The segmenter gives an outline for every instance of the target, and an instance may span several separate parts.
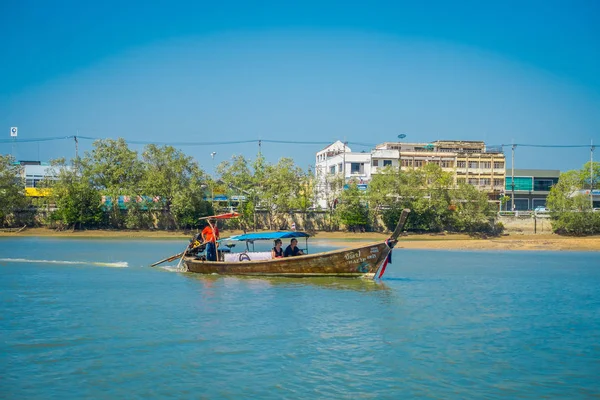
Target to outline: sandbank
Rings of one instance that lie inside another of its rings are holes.
[[[521,250],[544,251],[600,251],[600,236],[580,237],[567,237],[549,233],[534,234],[511,233],[503,236],[491,238],[475,238],[462,234],[408,234],[400,238],[397,248],[419,249],[472,250]],[[83,238],[136,239],[186,240],[190,238],[192,232],[152,230],[146,231],[112,230],[58,231],[45,228],[28,228],[20,232],[0,232],[0,237],[50,237]],[[317,232],[312,238],[332,246],[347,247],[362,243],[373,242],[386,239],[389,235],[381,233]],[[225,237],[241,233],[240,231],[223,231],[220,236]]]

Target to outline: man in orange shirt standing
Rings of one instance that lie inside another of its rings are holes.
[[[201,233],[203,241],[206,245],[206,255],[207,261],[217,261],[217,257],[216,242],[219,238],[219,233],[216,219],[208,219],[208,225],[203,229]]]

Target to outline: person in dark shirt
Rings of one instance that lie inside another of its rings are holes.
[[[274,243],[275,243],[275,247],[273,247],[271,254],[273,259],[278,258],[282,258],[283,256],[282,242],[281,239],[276,239]]]
[[[291,239],[290,245],[287,246],[284,253],[284,257],[296,256],[304,254],[302,250],[297,247],[297,239],[293,238],[294,239]]]

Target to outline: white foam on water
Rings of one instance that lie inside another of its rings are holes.
[[[100,262],[78,261],[54,260],[42,260],[19,258],[0,258],[0,262],[27,263],[41,263],[50,264],[73,265],[90,265],[106,267],[121,268],[128,268],[128,263],[123,261],[117,262]]]
[[[161,269],[166,270],[164,271],[175,272],[179,272],[181,271],[177,268],[177,264],[173,265],[165,265],[158,267]]]

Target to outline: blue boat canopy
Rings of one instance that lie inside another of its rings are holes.
[[[233,236],[227,238],[227,240],[238,241],[244,241],[267,240],[284,239],[289,238],[310,237],[310,235],[304,232],[288,231],[278,231],[276,232],[267,232],[251,233]]]

